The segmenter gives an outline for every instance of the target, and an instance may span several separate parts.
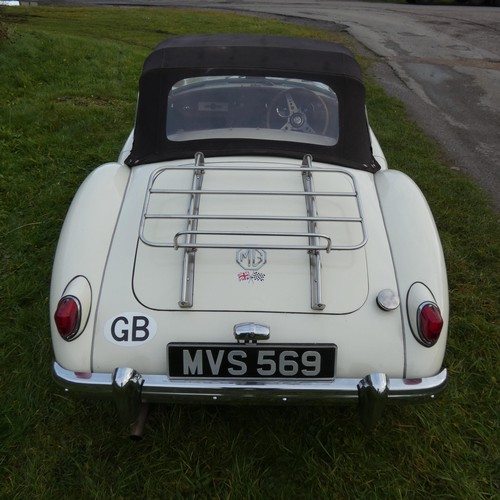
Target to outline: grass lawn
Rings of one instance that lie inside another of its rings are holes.
[[[451,307],[450,341],[445,361],[451,381],[443,397],[429,406],[389,407],[382,424],[370,435],[362,431],[355,408],[252,408],[177,406],[153,409],[142,443],[129,442],[111,403],[71,400],[55,385],[50,376],[51,350],[48,320],[48,294],[52,260],[65,212],[79,184],[95,166],[115,158],[133,123],[137,81],[145,55],[158,41],[175,34],[218,32],[276,33],[348,41],[347,35],[321,32],[265,19],[203,12],[147,9],[73,9],[32,7],[28,8],[0,8],[0,391],[0,499],[112,498],[382,498],[496,498],[500,497],[498,406],[499,331],[498,322],[500,227],[482,191],[450,167],[436,146],[406,117],[403,106],[368,81],[368,108],[371,121],[392,167],[409,173],[424,190],[441,233],[449,272]],[[361,61],[368,70],[370,61]]]

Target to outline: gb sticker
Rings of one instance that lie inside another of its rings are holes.
[[[108,320],[105,326],[104,334],[106,339],[112,343],[128,347],[134,347],[139,346],[151,340],[155,335],[157,330],[157,326],[156,322],[153,318],[142,313],[125,312]]]

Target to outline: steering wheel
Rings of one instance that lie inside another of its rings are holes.
[[[279,129],[286,131],[296,131],[314,134],[324,135],[329,125],[330,117],[328,108],[324,101],[321,97],[310,90],[289,88],[278,92],[273,98],[269,104],[266,120],[268,128]]]

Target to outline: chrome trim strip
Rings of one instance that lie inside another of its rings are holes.
[[[330,404],[354,402],[358,402],[358,385],[361,379],[351,378],[338,378],[332,381],[309,382],[305,381],[230,381],[172,381],[165,375],[140,374],[143,381],[142,392],[142,401],[168,403],[178,402],[203,404],[211,402],[230,404],[240,404],[244,403],[263,404],[267,403],[276,404],[286,402],[299,404],[304,403]],[[387,395],[387,402],[415,403],[428,401],[433,399],[444,390],[448,379],[447,370],[443,370],[434,376],[414,380],[395,378],[388,378],[389,391]],[[97,373],[79,374],[63,368],[55,361],[52,368],[54,379],[68,391],[99,398],[112,399],[112,373]]]

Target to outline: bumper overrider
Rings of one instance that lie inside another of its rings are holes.
[[[318,404],[322,405],[358,403],[361,422],[368,428],[374,427],[387,403],[417,403],[432,400],[444,390],[447,382],[447,373],[446,369],[431,377],[412,379],[390,378],[382,373],[371,373],[361,379],[349,378],[340,378],[326,382],[281,381],[221,380],[186,381],[172,380],[164,375],[141,374],[129,367],[117,367],[113,373],[82,373],[66,370],[54,361],[53,366],[53,377],[66,391],[89,397],[114,400],[123,423],[133,424],[138,417],[143,403],[189,403],[206,404],[210,403],[229,404]]]

